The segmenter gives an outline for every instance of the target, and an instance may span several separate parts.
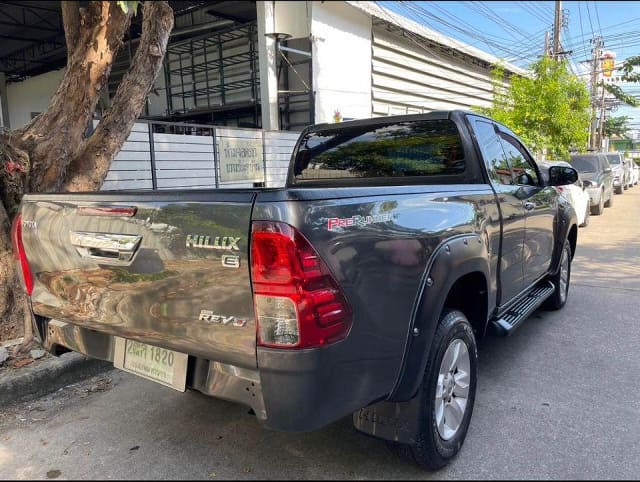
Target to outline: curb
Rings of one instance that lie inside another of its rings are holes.
[[[16,370],[16,373],[2,376],[0,380],[0,407],[46,395],[63,387],[101,373],[113,368],[113,364],[102,360],[92,359],[75,352],[67,352],[58,357],[52,357],[45,359],[43,363],[38,363],[32,366],[26,366]]]

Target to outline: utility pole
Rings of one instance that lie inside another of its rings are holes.
[[[560,0],[556,0],[555,5],[554,27],[553,36],[553,53],[552,57],[555,61],[559,59],[560,45],[560,34],[562,22],[563,14]]]
[[[549,43],[550,45],[549,31],[545,31],[545,35],[544,48],[543,55],[544,57],[548,57],[549,55]]]
[[[604,138],[605,116],[606,111],[605,106],[605,93],[606,91],[603,85],[601,99],[600,110],[599,127],[598,144],[597,149],[600,150],[602,149],[603,140]]]
[[[594,46],[592,50],[592,65],[590,91],[591,89],[591,123],[589,143],[589,147],[592,149],[597,149],[597,134],[596,111],[598,100],[598,75],[600,68],[600,62],[602,55],[602,49],[604,46],[601,36],[598,36],[590,40],[593,46]]]

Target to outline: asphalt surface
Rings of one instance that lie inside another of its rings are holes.
[[[599,216],[591,216],[589,227],[580,229],[568,303],[561,312],[537,312],[510,338],[487,338],[481,342],[478,391],[473,418],[464,447],[450,466],[437,473],[426,473],[394,457],[381,441],[358,434],[351,426],[350,416],[318,431],[305,434],[285,434],[263,430],[245,407],[191,393],[182,394],[116,370],[41,399],[0,410],[0,478],[33,479],[57,478],[62,479],[284,479],[299,478],[332,479],[635,479],[640,478],[640,333],[637,314],[640,291],[640,185],[614,197],[614,205]]]

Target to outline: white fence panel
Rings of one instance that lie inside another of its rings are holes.
[[[154,154],[157,184],[157,189],[176,189],[180,188],[197,189],[211,189],[216,187],[214,148],[214,136],[183,134],[154,134]]]
[[[264,171],[264,187],[280,187],[285,185],[291,153],[299,136],[299,132],[277,131],[264,131],[256,129],[220,128],[213,126],[216,138],[206,135],[153,133],[153,152],[150,147],[149,123],[137,122],[122,149],[113,162],[101,190],[153,189],[152,160],[155,167],[156,189],[211,189],[216,187],[216,179],[220,188],[252,188],[256,184],[252,181],[230,181],[220,182],[220,166],[219,147],[221,140],[223,145],[234,145],[232,141],[238,141],[237,145],[242,149],[246,145],[257,148],[258,162]],[[250,165],[257,164],[255,159]]]
[[[138,122],[134,124],[131,132],[120,151],[112,163],[102,186],[100,190],[150,189],[154,186],[152,185],[151,162],[151,154],[149,140],[149,126],[145,123]],[[98,121],[93,121],[94,128],[98,125]]]
[[[281,187],[285,185],[291,155],[299,136],[299,132],[275,131],[264,131],[264,138],[265,176],[265,187]]]

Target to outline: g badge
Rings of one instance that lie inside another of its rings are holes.
[[[239,268],[240,266],[240,256],[237,255],[225,254],[221,257],[222,266],[224,267],[231,268]]]

